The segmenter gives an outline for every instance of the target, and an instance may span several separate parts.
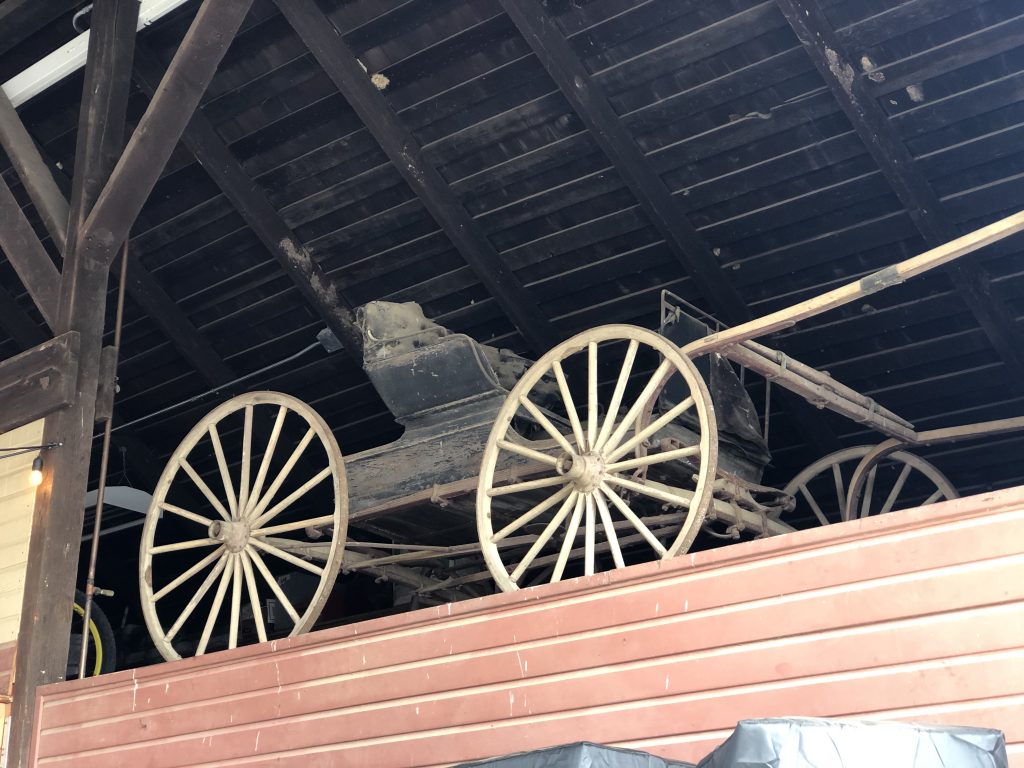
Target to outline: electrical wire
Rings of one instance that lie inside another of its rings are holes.
[[[37,451],[48,450],[61,446],[63,443],[55,442],[32,446],[18,446],[6,448],[0,448],[0,460]]]

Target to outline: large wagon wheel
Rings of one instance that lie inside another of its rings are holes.
[[[857,506],[857,517],[861,518],[877,514],[885,514],[905,508],[928,505],[937,501],[958,498],[959,494],[942,472],[925,459],[905,451],[897,451],[873,469],[868,476]],[[850,481],[858,464],[872,450],[872,446],[865,445],[842,449],[826,456],[806,467],[785,486],[784,491],[796,499],[796,510],[791,515],[809,512],[822,525],[845,521]]]
[[[647,557],[668,558],[689,549],[711,501],[717,457],[717,433],[712,401],[699,372],[674,344],[655,332],[628,325],[606,325],[581,333],[549,351],[524,374],[503,404],[484,449],[477,494],[477,524],[483,555],[494,580],[504,592],[539,580],[560,581],[571,558],[583,560],[583,574],[590,575],[599,567],[598,554],[609,553],[613,567],[625,567],[624,550],[642,548]],[[698,444],[648,454],[644,441],[691,408],[697,415]],[[656,464],[685,459],[695,465],[693,490],[679,489],[649,481],[646,471]],[[683,382],[690,396],[636,432],[645,409],[661,389],[675,379]],[[620,362],[606,415],[601,413],[598,400],[600,360]],[[496,469],[511,462],[524,460],[541,469],[527,480],[496,484]],[[536,404],[552,374],[558,387],[551,407],[543,408]],[[664,508],[663,513],[644,517],[631,507],[653,503]],[[530,442],[521,424],[540,429],[544,441]],[[580,371],[580,384],[574,396],[566,371]],[[637,375],[644,361],[656,366],[652,374]],[[580,532],[583,537],[582,549],[575,547]]]
[[[263,599],[273,599],[291,623],[290,636],[311,629],[333,587],[341,563],[348,521],[348,503],[344,461],[330,428],[308,405],[290,396],[274,392],[254,392],[235,397],[211,411],[188,434],[171,457],[159,480],[144,524],[140,555],[140,589],[145,620],[156,647],[167,661],[182,657],[177,647],[194,650],[191,642],[179,640],[187,623],[200,634],[194,649],[196,656],[208,652],[215,628],[227,626],[226,648],[237,647],[243,622],[243,602],[247,603],[258,641],[269,638]],[[316,586],[299,599],[283,590],[276,576],[300,568],[316,576]]]

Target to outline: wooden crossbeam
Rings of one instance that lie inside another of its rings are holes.
[[[433,164],[424,157],[419,143],[402,123],[381,92],[372,84],[368,75],[330,20],[319,8],[314,0],[277,0],[278,8],[292,26],[422,203],[525,339],[537,351],[545,351],[555,344],[557,336],[536,302],[524,288],[516,275],[504,262],[480,225],[472,218]]]
[[[182,140],[267,249],[281,265],[300,292],[342,344],[344,349],[357,365],[362,365],[361,333],[355,324],[354,309],[341,290],[308,251],[271,203],[264,192],[245,171],[207,118],[197,110],[183,132]],[[134,79],[140,88],[152,96],[164,69],[151,51],[139,44],[136,51]]]
[[[70,404],[75,394],[78,362],[79,338],[77,333],[70,332],[44,342],[0,363],[0,434],[28,424]]]
[[[49,327],[54,331],[57,327],[60,277],[56,267],[40,241],[5,181],[0,176],[0,246]]]
[[[960,233],[944,211],[942,203],[923,174],[915,165],[914,159],[858,71],[851,63],[842,43],[816,0],[776,0],[779,7],[854,128],[928,245],[934,248],[957,238]],[[994,294],[989,277],[976,261],[961,260],[945,267],[954,287],[1009,370],[1019,380],[1024,377],[1024,341],[1016,331],[1015,317],[1002,300]]]

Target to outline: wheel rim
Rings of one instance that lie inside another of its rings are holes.
[[[609,325],[584,332],[550,350],[525,373],[500,409],[484,450],[477,495],[477,522],[482,552],[494,580],[503,591],[512,591],[537,580],[562,580],[571,561],[584,575],[646,559],[671,557],[689,549],[710,502],[717,455],[717,435],[713,409],[706,386],[691,362],[672,343],[652,331],[627,325]],[[696,413],[699,432],[694,444],[647,454],[645,441],[687,410]],[[685,382],[690,396],[639,432],[635,429],[652,397],[675,376]],[[696,465],[692,490],[653,483],[646,474],[685,460]],[[606,414],[600,413],[601,361],[611,360]],[[532,425],[544,439],[531,441],[513,419]],[[546,410],[534,402],[546,387],[551,406]],[[567,370],[578,364],[580,372],[574,389]],[[654,372],[643,371],[643,360],[651,361]],[[529,473],[527,480],[516,480],[515,473]]]
[[[348,519],[346,478],[340,449],[329,427],[310,407],[295,398],[277,392],[255,392],[235,397],[210,412],[192,429],[172,455],[158,483],[144,524],[140,554],[140,590],[144,615],[153,642],[165,660],[181,658],[180,648],[190,649],[189,635],[199,633],[194,655],[201,655],[219,646],[236,647],[245,633],[257,641],[305,632],[315,623],[336,579],[341,562]],[[279,577],[292,572],[311,574],[298,597],[280,586]],[[271,626],[267,608],[272,599],[288,632]]]
[[[960,497],[955,488],[940,470],[925,459],[905,451],[896,451],[868,473],[858,506],[857,516],[861,518]],[[850,481],[857,465],[873,448],[866,445],[842,449],[826,456],[805,468],[785,486],[784,492],[794,497],[797,505],[790,517],[805,513],[822,525],[843,522]]]

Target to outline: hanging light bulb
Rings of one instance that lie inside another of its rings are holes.
[[[33,460],[30,475],[30,484],[35,487],[39,486],[42,482],[43,478],[42,468],[43,470],[43,461],[40,455]]]

